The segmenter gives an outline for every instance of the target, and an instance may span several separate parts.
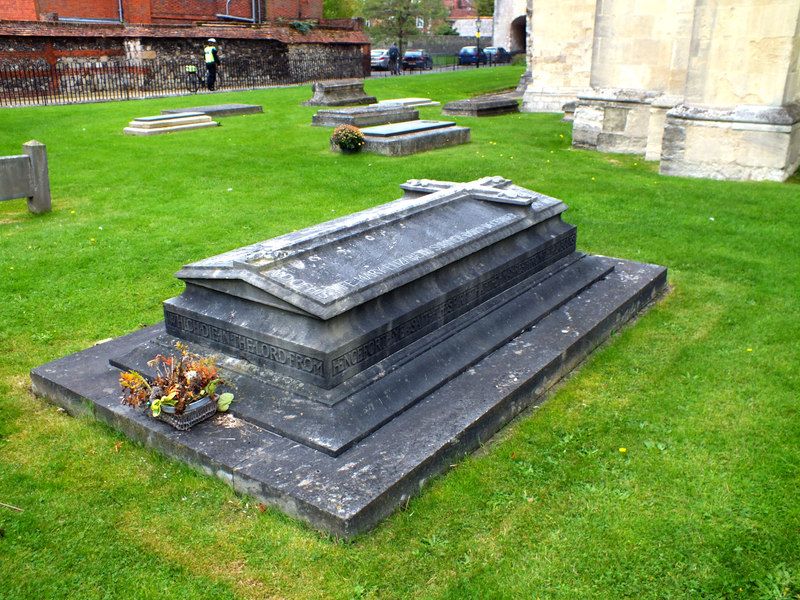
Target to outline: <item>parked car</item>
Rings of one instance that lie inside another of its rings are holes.
[[[378,48],[380,49],[371,49],[371,69],[380,70],[389,70],[389,49]]]
[[[511,63],[512,55],[504,47],[488,47],[484,49],[484,51],[487,57],[488,63],[494,64]]]
[[[458,55],[458,64],[462,65],[477,64],[475,62],[486,63],[486,55],[483,49],[478,50],[477,46],[466,46],[461,48]]]
[[[424,69],[428,70],[432,69],[433,63],[432,57],[426,50],[420,49],[413,49],[405,52],[402,58],[401,64],[403,69]]]

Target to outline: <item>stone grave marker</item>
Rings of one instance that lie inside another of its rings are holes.
[[[365,143],[361,150],[391,156],[402,156],[439,148],[462,144],[470,142],[470,128],[458,126],[453,121],[423,120],[410,121],[363,128]],[[332,143],[331,149],[338,152],[338,147]]]
[[[398,122],[411,121],[419,119],[419,111],[414,109],[396,105],[372,105],[368,106],[349,107],[334,109],[321,109],[312,118],[312,125],[332,127],[344,124],[360,127],[365,127]]]
[[[420,98],[410,97],[408,98],[401,98],[382,100],[370,106],[376,106],[397,105],[416,108],[421,107],[427,107],[440,106],[440,103],[427,98]]]
[[[182,112],[178,113],[159,115],[136,118],[123,130],[125,134],[142,136],[163,134],[172,132],[219,126],[219,124],[203,113],[193,112]]]
[[[527,405],[540,401],[547,389],[666,287],[666,268],[577,252],[575,227],[561,220],[566,207],[560,200],[517,186],[499,176],[466,183],[412,180],[403,185],[406,196],[393,202],[186,265],[177,275],[186,284],[183,294],[164,303],[165,322],[41,366],[31,373],[34,391],[76,415],[91,406],[93,415],[137,440],[216,475],[238,489],[336,536],[348,537],[370,529],[418,491],[422,483],[480,445]],[[182,433],[120,402],[119,369],[134,369],[149,376],[148,360],[171,349],[180,340],[202,355],[218,355],[223,377],[235,385],[237,398],[228,414],[221,414]]]
[[[443,107],[443,114],[451,116],[472,116],[476,117],[500,115],[519,112],[519,103],[518,99],[507,96],[495,96],[493,97],[481,97],[450,102]]]
[[[213,117],[234,116],[239,115],[263,113],[263,107],[259,105],[230,103],[224,104],[194,107],[183,109],[166,109],[161,111],[162,115],[173,115],[187,112],[204,114]]]
[[[365,93],[363,80],[355,79],[348,80],[339,80],[315,82],[312,87],[313,94],[312,98],[303,104],[311,107],[319,105],[326,106],[367,105],[376,102],[376,98]]]

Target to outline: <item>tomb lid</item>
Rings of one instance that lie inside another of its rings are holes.
[[[182,112],[142,117],[134,119],[135,122],[154,122],[184,118],[206,116],[203,112],[188,112]]]
[[[362,128],[362,133],[366,136],[388,137],[398,135],[418,132],[455,126],[457,124],[452,121],[428,120],[413,120],[409,121]]]
[[[286,310],[323,319],[329,319],[401,286],[423,277],[447,265],[561,213],[567,208],[561,201],[515,185],[500,177],[491,177],[467,183],[435,182],[428,180],[410,180],[406,185],[427,193],[414,198],[403,199],[189,264],[177,273],[177,277],[189,283]]]

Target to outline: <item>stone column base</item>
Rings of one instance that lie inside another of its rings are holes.
[[[666,95],[655,98],[652,102],[650,109],[647,142],[645,152],[645,160],[650,161],[657,161],[661,158],[663,134],[668,111],[683,102],[683,98],[678,96],[674,96]]]
[[[594,90],[590,93],[579,95],[573,123],[573,146],[607,152],[638,154],[644,154],[647,146],[651,104],[657,93],[637,90]]]
[[[660,169],[661,174],[705,178],[735,180],[761,180],[784,181],[796,171],[800,162],[800,106],[793,104],[785,107],[741,105],[731,110],[723,110],[679,105],[667,113],[662,146]]]
[[[529,85],[524,94],[521,110],[523,112],[549,112],[558,113],[563,112],[563,107],[566,103],[575,101],[579,94],[584,93],[585,89],[566,89],[550,90],[539,88]]]

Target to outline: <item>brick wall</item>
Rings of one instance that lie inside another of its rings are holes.
[[[172,23],[215,20],[215,14],[225,14],[227,0],[150,0],[152,7],[152,22],[161,23]],[[228,15],[246,18],[252,18],[252,2],[248,0],[231,0]],[[257,4],[261,5],[262,17],[264,14],[264,0],[258,0]],[[295,3],[299,0],[291,0]]]
[[[173,24],[216,20],[216,14],[226,14],[226,0],[123,0],[124,22],[142,24],[154,23]],[[44,19],[45,15],[53,13],[66,18],[119,19],[119,0],[0,0],[0,20],[32,21]],[[260,11],[262,20],[273,19],[322,19],[322,0],[257,0],[256,12]],[[251,0],[231,0],[228,10],[228,15],[245,18],[253,18],[253,6]]]
[[[100,19],[119,19],[119,6],[117,0],[38,0],[39,16],[49,13],[57,13],[59,17],[87,18]]]
[[[0,0],[0,19],[33,21],[39,19],[36,10],[35,0]]]

